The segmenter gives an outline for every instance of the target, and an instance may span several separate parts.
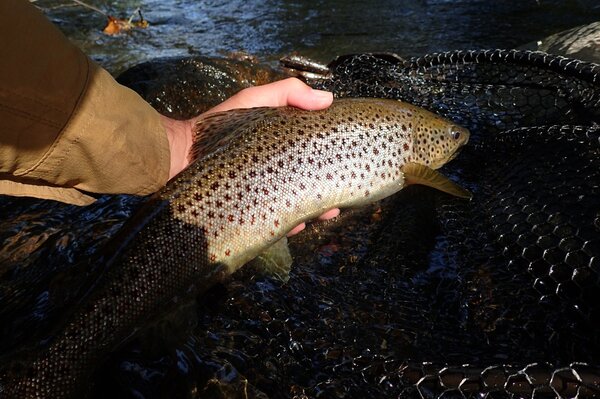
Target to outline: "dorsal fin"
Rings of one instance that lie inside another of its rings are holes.
[[[470,192],[456,184],[440,173],[424,165],[411,162],[404,165],[401,169],[404,174],[406,184],[419,184],[431,187],[447,193],[462,198],[469,199],[473,198]]]
[[[278,112],[276,107],[260,107],[252,108],[236,109],[209,114],[197,120],[193,129],[193,143],[189,155],[190,162],[210,154],[216,150],[225,146],[234,138],[239,135],[240,128],[245,127],[274,113]]]

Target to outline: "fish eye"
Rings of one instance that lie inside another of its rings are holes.
[[[461,132],[457,130],[453,130],[452,132],[451,130],[451,135],[452,139],[457,140],[461,137]]]

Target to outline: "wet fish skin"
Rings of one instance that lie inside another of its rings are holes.
[[[437,168],[453,157],[458,149],[468,141],[468,131],[428,111],[394,100],[366,99],[335,100],[329,110],[310,112],[288,107],[239,110],[212,115],[198,124],[198,144],[194,150],[195,154],[206,153],[155,195],[142,212],[142,217],[154,216],[139,232],[133,231],[138,222],[133,222],[115,239],[119,245],[129,244],[121,257],[111,261],[112,265],[102,280],[69,320],[47,349],[31,362],[13,366],[0,374],[0,397],[39,398],[68,398],[82,393],[82,385],[98,361],[133,334],[146,322],[181,298],[188,297],[223,279],[280,239],[297,224],[315,217],[330,208],[356,206],[374,201],[395,193],[405,186],[405,177],[401,167],[411,162]]]
[[[226,114],[225,127],[222,115],[216,115],[201,122],[202,128],[198,135],[210,132],[210,136],[220,138],[219,129],[233,133],[197,151],[210,153],[219,148],[211,157],[201,164],[198,173],[190,173],[194,177],[173,190],[169,197],[178,197],[177,191],[189,193],[191,187],[201,185],[204,189],[191,195],[205,203],[198,208],[198,201],[192,201],[194,209],[190,209],[190,200],[181,196],[173,201],[174,217],[192,224],[204,223],[208,237],[218,238],[223,234],[239,238],[238,242],[227,240],[229,244],[209,251],[209,259],[228,265],[231,272],[263,251],[249,249],[246,237],[255,237],[261,248],[276,241],[295,226],[332,208],[363,205],[391,195],[404,186],[403,165],[414,162],[437,169],[453,157],[458,149],[468,141],[469,131],[434,114],[414,106],[394,100],[368,99],[338,99],[326,112],[305,112],[292,108],[266,108],[242,110]],[[210,211],[204,216],[190,214],[195,210]],[[215,214],[211,217],[211,206]]]

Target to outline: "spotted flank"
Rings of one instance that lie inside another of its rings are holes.
[[[265,246],[272,244],[298,224],[331,208],[361,205],[387,196],[401,189],[409,176],[412,183],[429,185],[459,197],[469,197],[468,193],[431,169],[437,169],[454,157],[458,149],[468,141],[470,132],[438,116],[415,106],[394,100],[374,99],[339,99],[327,110],[309,112],[290,107],[242,109],[213,114],[198,122],[192,154],[198,160],[184,174],[189,177],[171,185],[164,198],[171,198],[174,218],[199,226],[207,232],[209,260],[229,265],[232,271],[258,255]],[[408,164],[420,165],[420,172],[415,176],[402,169]]]

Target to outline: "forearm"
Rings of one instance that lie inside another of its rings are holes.
[[[93,63],[73,45],[34,7],[25,0],[1,0],[0,5],[0,54],[3,60],[0,64],[0,180],[0,193],[6,194],[35,196],[82,204],[91,201],[78,190],[96,193],[118,193],[147,194],[155,191],[167,182],[170,164],[168,137],[157,112],[131,90],[117,84],[109,74]]]

